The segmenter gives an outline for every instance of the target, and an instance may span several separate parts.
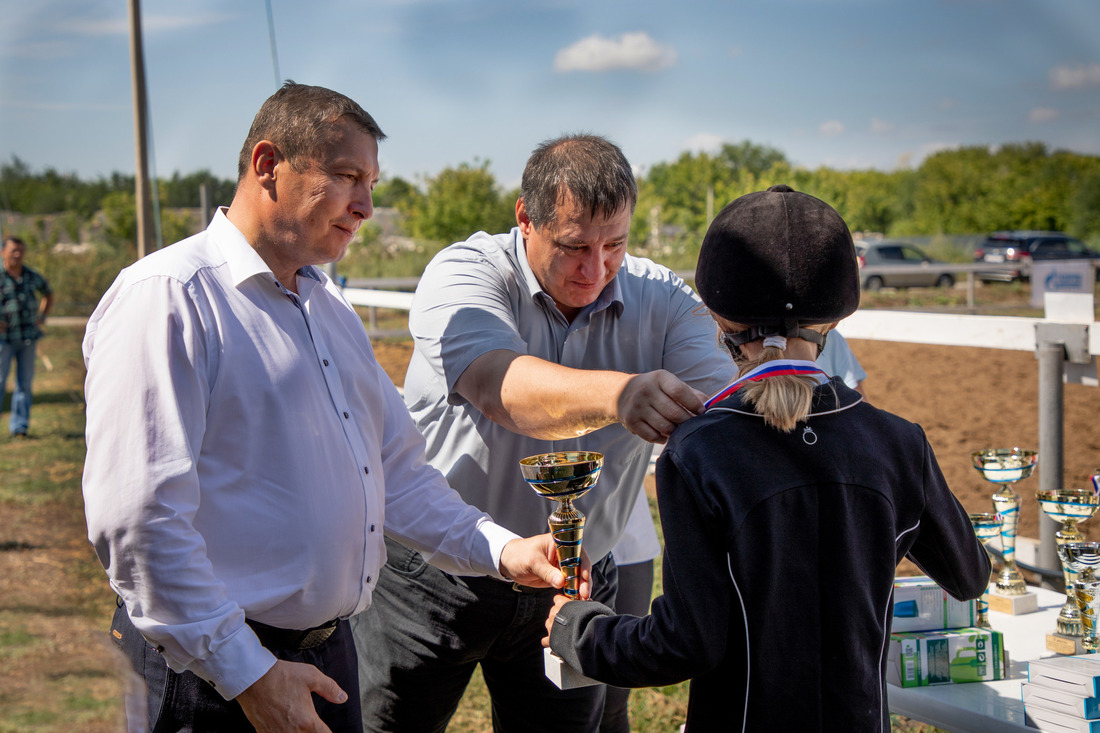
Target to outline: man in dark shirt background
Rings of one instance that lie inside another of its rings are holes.
[[[5,238],[2,250],[3,267],[0,271],[0,409],[9,371],[13,360],[16,365],[15,383],[11,399],[10,433],[15,438],[26,437],[29,423],[37,340],[43,335],[41,328],[53,304],[54,295],[46,279],[36,271],[24,265],[26,246],[22,240],[16,237]],[[44,297],[38,301],[39,293]]]

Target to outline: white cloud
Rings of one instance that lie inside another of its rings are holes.
[[[581,71],[591,71],[634,70],[652,72],[671,66],[677,61],[677,52],[673,47],[657,43],[646,32],[630,32],[611,38],[593,35],[583,39],[561,50],[555,55],[554,67],[558,72]]]
[[[683,144],[684,149],[694,152],[700,152],[713,153],[717,152],[725,141],[723,137],[712,133],[698,133],[685,140]]]
[[[112,18],[93,19],[89,18],[72,18],[58,24],[57,29],[63,32],[83,36],[93,36],[128,35],[130,31],[129,17],[119,16]],[[190,16],[149,15],[141,17],[142,32],[172,31],[182,29],[212,25],[225,21],[233,16],[215,13]]]
[[[896,124],[880,119],[876,117],[872,117],[870,125],[871,132],[877,134],[882,134],[891,132],[896,129]]]
[[[1100,86],[1100,64],[1094,63],[1086,65],[1080,65],[1075,67],[1061,66],[1053,68],[1050,72],[1050,80],[1052,88],[1056,90],[1096,86]]]
[[[1056,119],[1060,116],[1060,110],[1049,108],[1038,107],[1029,111],[1027,119],[1031,123],[1042,123],[1052,121]]]
[[[845,127],[841,121],[831,120],[822,123],[819,127],[819,133],[824,136],[829,137],[835,137],[844,133]]]

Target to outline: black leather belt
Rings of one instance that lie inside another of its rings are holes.
[[[303,630],[291,630],[274,627],[246,618],[246,623],[250,626],[263,645],[271,649],[283,649],[302,650],[316,647],[324,643],[336,630],[338,620],[334,620],[320,626]]]

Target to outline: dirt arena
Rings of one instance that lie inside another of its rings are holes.
[[[951,488],[968,511],[992,511],[991,495],[998,487],[985,481],[971,465],[971,452],[984,448],[1017,447],[1038,450],[1038,362],[1033,353],[993,349],[935,346],[860,340],[848,341],[869,376],[864,385],[870,402],[923,426]],[[1100,388],[1066,384],[1064,392],[1064,487],[1091,487],[1090,476],[1100,471]],[[1038,470],[1029,478],[1014,485],[1022,498],[1019,534],[1026,537],[1039,537],[1039,509],[1034,496],[1040,482]],[[405,342],[380,342],[375,345],[380,361],[397,383],[401,383],[412,346]],[[1089,540],[1100,540],[1100,517],[1082,523],[1081,531]]]

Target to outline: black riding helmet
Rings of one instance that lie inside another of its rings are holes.
[[[696,271],[696,286],[702,300],[713,313],[751,328],[728,336],[737,345],[773,335],[804,338],[824,347],[824,336],[801,326],[837,322],[857,310],[860,295],[858,269],[854,246],[848,227],[838,213],[823,201],[781,184],[737,198],[721,210],[712,222],[702,243]]]

